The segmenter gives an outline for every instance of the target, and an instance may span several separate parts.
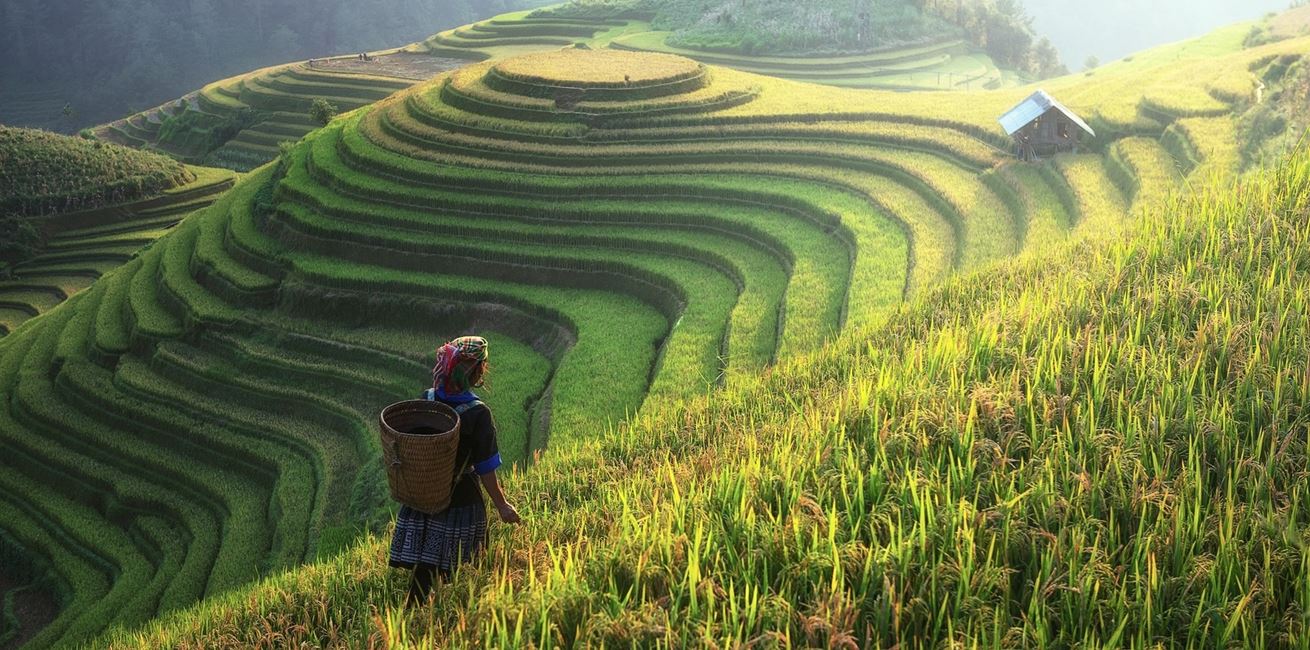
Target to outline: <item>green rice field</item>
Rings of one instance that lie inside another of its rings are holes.
[[[1016,161],[996,119],[1037,87],[981,82],[1000,72],[953,44],[895,56],[799,65],[774,56],[736,63],[660,48],[640,16],[549,20],[523,12],[490,19],[377,55],[376,65],[439,65],[425,80],[379,74],[343,59],[279,66],[217,82],[155,114],[103,127],[97,137],[251,172],[186,167],[189,182],[131,204],[71,216],[0,291],[0,642],[34,647],[1299,647],[1307,620],[1306,519],[1300,509],[1306,465],[1308,159],[1302,149],[1271,170],[1243,158],[1242,118],[1298,78],[1288,62],[1310,52],[1310,36],[1246,49],[1241,25],[1043,84],[1097,129],[1079,152],[1032,164]],[[513,529],[493,523],[488,555],[442,587],[432,608],[403,609],[404,575],[385,567],[393,513],[376,434],[377,411],[426,388],[435,345],[470,332],[490,339],[490,384],[479,393],[496,414],[505,485],[528,523]],[[328,96],[343,112],[321,128],[307,118],[311,99]],[[938,86],[925,77],[949,69],[972,80]],[[211,137],[245,118],[231,139]]]

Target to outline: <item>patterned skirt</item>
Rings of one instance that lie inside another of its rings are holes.
[[[455,507],[431,516],[403,505],[398,516],[390,551],[390,565],[394,567],[412,568],[419,564],[431,565],[442,571],[452,571],[462,562],[467,562],[480,553],[487,543],[488,527],[485,505],[479,504]]]

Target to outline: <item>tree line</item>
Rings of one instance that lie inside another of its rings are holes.
[[[1038,79],[1066,74],[1070,71],[1062,62],[1058,51],[1046,37],[1038,38],[1033,27],[1033,19],[1021,0],[913,0],[924,13],[938,16],[959,27],[974,45],[985,50],[997,65],[1026,73]]]
[[[1021,0],[574,0],[566,5],[543,12],[556,15],[631,15],[635,12],[652,16],[655,29],[673,32],[668,41],[669,45],[712,51],[726,51],[750,55],[787,54],[845,54],[931,43],[958,35],[989,54],[999,66],[1042,78],[1068,73],[1051,41],[1036,36],[1033,21]]]

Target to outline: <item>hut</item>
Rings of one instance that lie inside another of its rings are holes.
[[[1080,117],[1043,90],[1039,90],[1002,116],[999,121],[1007,134],[1015,139],[1015,155],[1024,160],[1031,161],[1065,152],[1077,153],[1083,133],[1095,138],[1095,131]]]

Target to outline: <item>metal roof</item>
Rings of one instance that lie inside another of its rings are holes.
[[[1000,123],[1008,135],[1012,135],[1052,109],[1058,110],[1074,122],[1090,135],[1095,136],[1094,130],[1083,120],[1077,115],[1043,90],[1039,90],[1000,118]]]

